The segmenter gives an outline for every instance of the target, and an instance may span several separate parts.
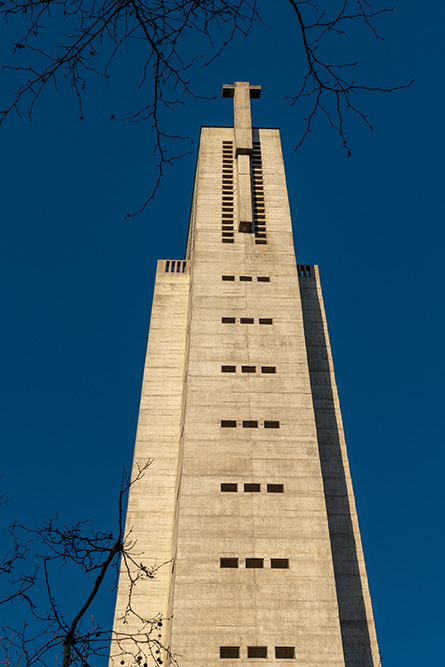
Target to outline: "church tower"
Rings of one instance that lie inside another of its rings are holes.
[[[134,458],[135,469],[152,458],[150,470],[130,491],[126,526],[134,542],[135,560],[158,568],[155,580],[141,579],[132,590],[131,607],[142,619],[162,615],[163,621],[157,628],[180,667],[237,667],[240,663],[276,667],[379,667],[380,662],[317,265],[296,265],[279,129],[251,128],[250,99],[260,98],[260,87],[240,82],[223,87],[223,97],[234,98],[234,127],[202,127],[200,139],[185,259],[158,261]],[[129,577],[122,567],[117,596],[114,631],[139,632],[137,616],[129,614],[127,625],[122,623],[128,601]],[[170,656],[149,649],[139,657],[112,647],[112,665],[149,665],[148,653],[160,664],[169,664]]]

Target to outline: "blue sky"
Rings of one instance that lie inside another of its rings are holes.
[[[183,258],[200,125],[232,125],[232,103],[219,97],[222,84],[244,79],[262,85],[262,100],[252,102],[254,125],[281,127],[298,262],[319,264],[379,641],[384,667],[436,665],[443,661],[443,462],[443,241],[444,94],[441,79],[445,9],[407,0],[382,25],[386,40],[350,40],[362,55],[364,76],[385,86],[417,79],[409,91],[364,97],[362,103],[375,127],[373,134],[354,118],[349,124],[351,158],[346,158],[336,135],[320,120],[308,142],[296,153],[292,152],[302,131],[302,117],[283,99],[297,88],[302,65],[293,16],[282,2],[266,9],[270,30],[259,26],[249,40],[239,38],[211,67],[197,66],[193,79],[197,88],[217,100],[188,100],[168,120],[172,128],[193,138],[192,154],[167,171],[155,201],[143,215],[124,222],[124,215],[143,203],[154,173],[149,126],[108,120],[126,99],[128,73],[122,65],[108,91],[97,81],[85,96],[85,118],[81,121],[69,90],[51,91],[37,107],[32,121],[13,117],[0,128],[2,201],[1,289],[1,428],[3,486],[12,499],[2,512],[5,525],[15,518],[30,524],[58,511],[67,521],[91,517],[100,529],[113,525],[121,468],[131,465],[156,258]],[[89,585],[83,580],[65,582],[60,579],[74,605]],[[112,617],[112,597],[108,595],[94,613]],[[2,71],[2,91],[11,85],[11,74]]]

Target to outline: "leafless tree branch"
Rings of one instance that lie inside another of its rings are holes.
[[[12,64],[5,66],[16,72],[18,87],[0,113],[0,125],[11,113],[32,115],[35,105],[49,85],[59,87],[66,78],[77,99],[80,117],[84,117],[83,104],[84,91],[92,76],[102,77],[106,83],[110,79],[113,63],[128,51],[134,59],[134,70],[141,72],[132,110],[121,118],[112,113],[110,119],[150,123],[153,133],[153,150],[158,171],[150,193],[137,213],[143,211],[156,194],[166,169],[190,151],[178,149],[178,142],[189,139],[167,132],[166,113],[172,111],[188,97],[204,98],[191,82],[197,60],[209,66],[230,44],[237,34],[248,37],[255,24],[262,22],[260,0],[0,0],[0,16],[16,38],[12,46]],[[372,124],[357,103],[357,95],[366,92],[390,92],[410,86],[412,82],[387,88],[355,82],[351,75],[357,63],[354,57],[345,63],[337,62],[334,36],[339,38],[363,26],[377,39],[381,38],[376,27],[376,19],[394,10],[394,6],[374,8],[372,0],[283,0],[282,5],[289,4],[295,16],[295,36],[303,46],[307,67],[298,92],[287,97],[292,106],[307,98],[311,105],[297,149],[312,131],[315,116],[323,116],[338,134],[349,155],[344,122],[346,111],[356,115],[372,130]],[[140,94],[145,102],[137,107]],[[206,58],[201,55],[205,45]]]

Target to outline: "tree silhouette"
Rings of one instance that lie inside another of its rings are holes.
[[[167,133],[163,113],[182,103],[188,97],[204,97],[194,79],[198,59],[208,66],[227,48],[238,33],[248,37],[256,24],[261,23],[264,6],[259,0],[1,0],[0,13],[10,31],[12,61],[6,67],[15,72],[17,85],[0,112],[0,124],[13,112],[32,115],[36,103],[50,85],[59,87],[65,78],[76,95],[80,115],[83,119],[83,96],[95,77],[102,77],[106,82],[112,77],[113,65],[126,54],[130,53],[135,71],[139,72],[138,90],[145,102],[138,107],[137,96],[129,103],[127,115],[119,120],[147,121],[153,129],[153,147],[157,165],[157,176],[150,195],[141,210],[155,195],[166,166],[173,163],[188,152],[179,148],[180,137]],[[300,82],[291,80],[287,98],[293,107],[304,100],[309,104],[309,111],[304,118],[297,149],[312,131],[314,118],[321,114],[338,134],[346,151],[350,156],[345,127],[345,114],[357,115],[371,130],[373,126],[359,103],[361,94],[368,92],[389,92],[408,86],[412,83],[385,88],[354,80],[353,74],[357,61],[353,53],[348,61],[338,63],[336,40],[353,33],[361,26],[367,28],[371,37],[380,39],[375,24],[377,17],[393,11],[394,7],[374,8],[373,0],[282,0],[281,6],[289,5],[295,18],[295,38],[302,45],[307,69]],[[291,63],[285,63],[291,72],[295,69]],[[207,59],[200,54],[205,49]]]

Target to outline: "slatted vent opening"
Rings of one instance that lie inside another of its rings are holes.
[[[180,260],[166,260],[164,269],[165,273],[181,274],[186,272],[187,262]]]
[[[254,141],[251,159],[251,170],[252,190],[254,226],[255,244],[259,245],[263,245],[267,244],[266,224],[266,219],[264,195],[264,189],[262,163],[261,146],[259,141]]]
[[[222,214],[221,223],[222,243],[234,244],[234,183],[233,179],[234,175],[233,166],[233,141],[222,141],[222,168],[221,172],[222,182]]]
[[[310,265],[304,265],[301,264],[297,265],[297,270],[299,277],[308,278],[312,278],[313,276],[313,267]]]

